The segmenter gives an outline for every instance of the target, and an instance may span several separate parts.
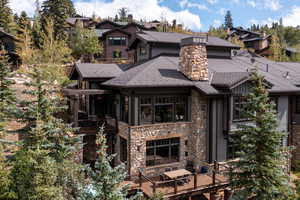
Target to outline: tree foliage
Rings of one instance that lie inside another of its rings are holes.
[[[107,148],[105,135],[103,135],[103,126],[97,135],[96,144],[98,148],[97,155],[97,159],[95,165],[94,170],[90,169],[88,171],[88,175],[91,180],[91,183],[87,189],[83,199],[90,200],[96,200],[100,199],[105,200],[125,200],[127,194],[126,190],[129,189],[125,186],[120,185],[126,176],[125,170],[123,165],[120,165],[114,168],[110,164],[114,157],[107,155],[106,150]]]
[[[282,153],[286,150],[281,145],[281,140],[284,135],[280,132],[277,131],[277,120],[276,113],[274,109],[274,104],[270,102],[265,84],[264,78],[255,71],[251,74],[251,79],[253,86],[252,91],[247,97],[247,103],[243,111],[245,117],[251,121],[251,124],[245,125],[241,125],[239,130],[236,133],[239,139],[235,141],[239,151],[238,153],[239,159],[231,164],[232,169],[230,175],[231,186],[235,191],[233,199],[247,199],[254,196],[255,199],[264,200],[274,199],[275,200],[280,200],[287,199],[292,193],[290,186],[290,181],[285,168],[287,163],[286,156]]]
[[[85,56],[89,57],[88,62],[93,62],[94,58],[94,54],[98,54],[102,52],[103,49],[96,33],[95,30],[86,29],[78,27],[77,26],[74,32],[75,33],[71,36],[70,43],[71,48],[73,51],[73,55],[78,58],[84,57]]]
[[[0,0],[0,27],[2,27],[5,31],[10,32],[11,32],[11,24],[13,21],[12,11],[8,4],[9,3],[8,0]]]
[[[225,29],[232,28],[233,28],[233,21],[232,16],[230,11],[228,10],[226,13],[225,18],[225,22],[224,23]]]
[[[47,22],[50,18],[51,19],[53,20],[54,30],[54,36],[59,38],[60,39],[66,39],[67,37],[66,29],[67,27],[66,19],[69,17],[73,17],[76,14],[74,6],[72,1],[70,0],[47,0],[43,2],[41,14],[42,21],[42,25],[43,27],[47,26]]]

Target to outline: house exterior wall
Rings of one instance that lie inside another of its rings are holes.
[[[193,161],[195,167],[198,167],[207,161],[207,137],[208,132],[207,130],[208,100],[197,92],[193,90],[191,93],[191,121],[187,122],[181,122],[167,123],[132,126],[122,124],[119,128],[119,136],[128,139],[128,164],[127,162],[128,174],[132,177],[136,177],[140,169],[144,171],[145,175],[149,176],[158,175],[165,171],[165,167],[178,168],[185,168],[187,161]],[[148,167],[146,165],[146,142],[150,140],[166,139],[176,137],[180,137],[180,149],[179,162]]]
[[[150,59],[150,45],[146,43],[140,42],[137,46],[136,50],[136,54],[137,62],[142,61],[149,59]],[[140,53],[140,48],[146,48],[146,53],[142,55]]]
[[[114,58],[113,57],[113,52],[116,50],[120,50],[122,55],[121,59],[128,59],[129,57],[127,50],[129,37],[128,36],[128,35],[118,31],[116,31],[106,35],[105,40],[104,53],[105,51],[105,58],[110,59]],[[122,46],[115,46],[109,45],[109,43],[108,38],[112,36],[119,37],[126,37],[126,45]]]

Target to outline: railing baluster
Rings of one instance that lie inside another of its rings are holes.
[[[177,181],[178,180],[174,179],[174,194],[177,194]]]
[[[143,172],[139,171],[139,186],[141,189],[142,185],[142,173]]]
[[[213,185],[217,184],[216,183],[216,176],[217,166],[217,162],[215,159],[214,163],[213,176]]]
[[[197,172],[195,172],[194,177],[194,189],[198,188],[197,187]]]
[[[156,192],[156,184],[157,183],[153,182],[153,194],[157,193]]]

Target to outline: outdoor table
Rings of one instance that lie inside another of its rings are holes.
[[[193,174],[189,171],[185,169],[180,169],[178,170],[171,171],[167,172],[164,172],[164,175],[169,178],[171,179],[175,179],[180,177],[184,177],[190,175],[191,175]]]

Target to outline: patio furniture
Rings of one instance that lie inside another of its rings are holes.
[[[178,169],[180,170],[168,171],[163,174],[167,177],[171,179],[175,179],[181,177],[192,175],[193,174],[189,171],[185,169]]]

